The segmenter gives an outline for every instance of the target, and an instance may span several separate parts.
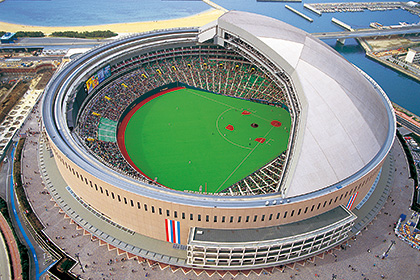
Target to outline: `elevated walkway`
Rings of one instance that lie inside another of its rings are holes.
[[[374,29],[361,29],[353,31],[326,32],[318,33],[312,33],[310,34],[320,39],[338,39],[359,38],[366,37],[389,36],[393,35],[416,34],[420,34],[420,25],[417,26],[403,26],[398,28],[386,29],[380,29],[382,30]]]

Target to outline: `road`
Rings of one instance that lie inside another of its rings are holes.
[[[47,47],[56,46],[56,47],[60,46],[64,48],[85,46],[89,46],[93,47],[93,46],[108,42],[114,39],[92,39],[70,38],[46,37],[40,38],[20,38],[16,43],[6,44],[0,44],[0,49],[21,48],[27,47],[34,48],[43,48]]]
[[[396,114],[397,122],[399,123],[410,130],[419,135],[420,135],[420,128],[414,125],[408,121],[401,117],[397,115]]]
[[[312,35],[320,39],[335,39],[358,38],[365,37],[386,36],[393,35],[412,34],[416,34],[420,33],[420,24],[415,26],[404,26],[399,28],[385,29],[364,29],[352,31],[327,32],[319,33],[312,33]]]
[[[63,56],[13,56],[12,59],[19,59],[23,62],[27,62],[42,61],[47,61],[56,60],[61,61],[62,57]],[[0,62],[7,62],[7,58],[1,57],[0,58]]]

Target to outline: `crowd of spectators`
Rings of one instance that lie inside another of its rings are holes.
[[[135,178],[149,182],[150,181],[129,165],[119,150],[117,143],[98,140],[98,128],[101,118],[105,118],[117,122],[126,108],[138,98],[144,94],[158,87],[175,82],[180,82],[198,88],[217,93],[246,99],[263,101],[287,108],[288,102],[283,85],[279,85],[274,81],[262,70],[231,51],[212,46],[195,46],[154,52],[130,58],[111,67],[112,75],[114,80],[99,88],[82,113],[77,128],[78,135],[85,143],[89,150],[108,166]],[[272,192],[276,188],[284,161],[280,155],[267,166],[252,174],[223,192],[232,195],[241,195]]]

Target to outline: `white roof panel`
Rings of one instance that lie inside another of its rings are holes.
[[[297,67],[296,66],[298,62],[304,45],[301,43],[286,40],[278,39],[263,37],[259,37],[259,39],[268,45],[274,50],[278,53],[280,53],[289,52],[288,56],[284,57],[289,64],[293,67]]]
[[[268,56],[274,51],[282,59],[272,58],[282,68],[289,71],[290,76],[297,77],[293,81],[297,90],[297,96],[307,102],[306,111],[300,116],[303,133],[299,134],[300,150],[294,153],[297,161],[292,172],[288,172],[292,177],[288,179],[289,185],[287,196],[291,197],[315,191],[337,183],[353,175],[371,161],[379,152],[386,141],[389,129],[389,114],[382,98],[369,82],[365,79],[355,67],[335,51],[324,43],[301,30],[279,21],[263,16],[242,12],[232,11],[219,18],[219,22],[226,22],[235,26],[234,32],[238,32],[239,37],[246,34],[247,42],[255,45],[261,52]],[[254,42],[250,41],[250,34],[254,36]]]

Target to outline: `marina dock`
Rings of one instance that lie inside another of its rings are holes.
[[[350,12],[361,12],[365,10],[374,11],[380,11],[393,10],[397,9],[402,8],[403,4],[402,2],[343,2],[339,3],[320,3],[306,4],[309,6],[318,11],[322,13]]]
[[[336,24],[345,29],[349,31],[354,31],[354,29],[349,25],[333,17],[331,21]]]
[[[306,15],[287,5],[285,5],[285,9],[286,8],[298,15],[307,20],[310,22],[313,22],[313,19]]]
[[[309,4],[306,4],[305,2],[304,7],[305,8],[316,14],[320,16],[322,15],[322,12],[316,9]]]

